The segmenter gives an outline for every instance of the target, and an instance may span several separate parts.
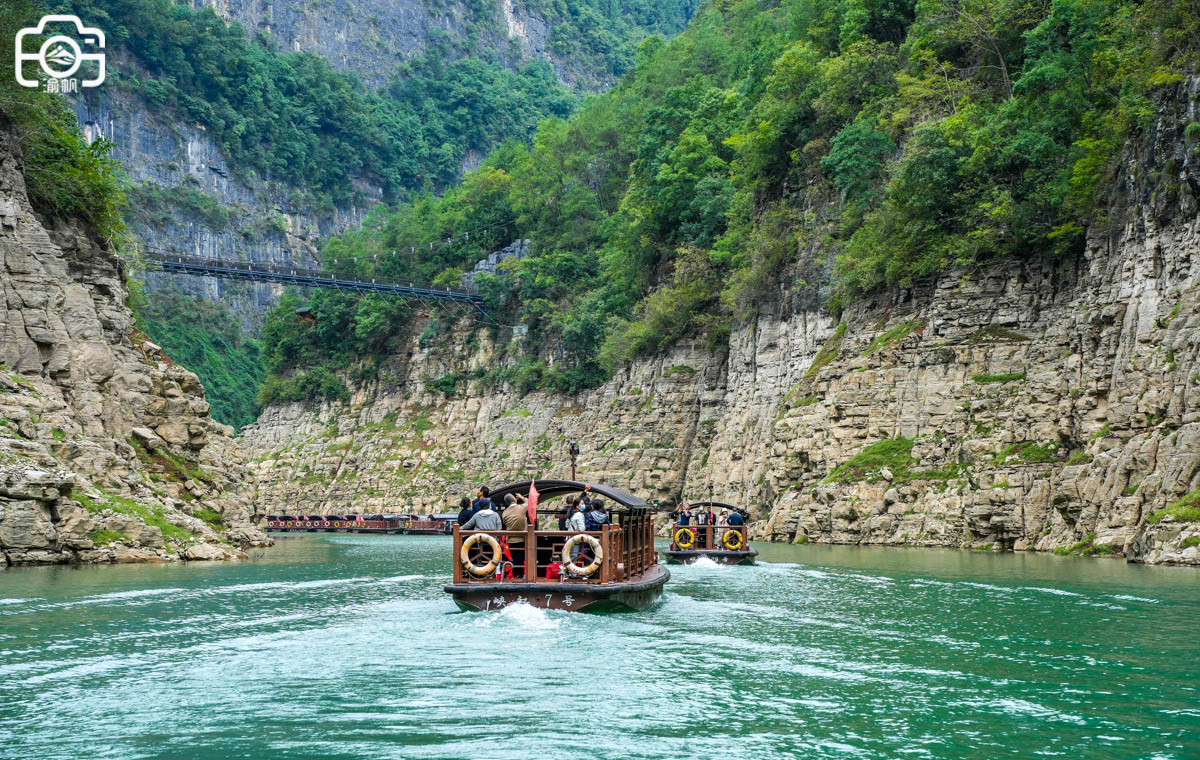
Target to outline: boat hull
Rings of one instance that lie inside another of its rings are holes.
[[[688,564],[702,558],[706,558],[719,564],[729,565],[754,564],[758,551],[751,549],[740,551],[714,550],[668,550],[664,552],[667,562],[677,564]]]
[[[640,611],[649,607],[661,597],[663,587],[671,575],[662,565],[655,565],[640,577],[624,582],[600,585],[578,582],[540,582],[536,583],[502,582],[479,584],[450,584],[443,588],[464,611],[495,611],[511,604],[526,603],[537,608],[595,613]]]

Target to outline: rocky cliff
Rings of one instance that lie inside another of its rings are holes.
[[[719,356],[696,345],[678,345],[668,356],[627,367],[602,388],[569,397],[485,387],[480,377],[497,361],[497,342],[511,337],[463,325],[440,345],[421,346],[417,326],[406,349],[383,363],[378,381],[360,389],[348,405],[270,407],[243,438],[256,451],[259,497],[274,508],[304,503],[326,511],[441,508],[480,482],[496,483],[533,475],[562,476],[568,471],[567,444],[580,442],[580,476],[669,501],[706,495],[749,506],[759,519],[753,531],[770,540],[962,547],[1121,556],[1143,562],[1200,564],[1200,220],[1200,166],[1184,128],[1199,119],[1194,80],[1126,152],[1110,190],[1108,223],[1090,230],[1085,253],[1071,261],[1011,264],[949,274],[910,290],[876,293],[833,317],[802,290],[780,287],[753,322],[737,327]],[[458,377],[452,397],[431,379]]]
[[[10,122],[0,113],[0,259],[3,270],[3,298],[0,302],[0,550],[6,564],[211,559],[236,557],[241,548],[268,540],[252,524],[255,516],[245,468],[232,457],[231,430],[210,419],[202,388],[193,374],[172,364],[157,348],[139,336],[128,308],[124,267],[114,254],[76,224],[46,226],[33,212],[26,197],[22,159]]]
[[[148,77],[118,45],[110,53],[110,80],[104,87],[86,93],[74,102],[77,118],[89,140],[103,137],[114,141],[113,154],[132,179],[130,225],[148,248],[212,258],[312,265],[323,239],[361,224],[371,206],[383,199],[380,186],[352,177],[360,202],[341,206],[315,201],[305,189],[236,169],[205,129],[153,105],[121,84],[122,76]],[[211,7],[223,20],[240,23],[249,35],[266,35],[280,50],[317,53],[335,68],[354,72],[367,88],[377,89],[393,79],[404,63],[436,44],[447,45],[452,55],[495,55],[504,65],[517,66],[538,59],[549,62],[563,82],[580,91],[600,91],[613,82],[604,57],[583,55],[552,46],[551,24],[535,4],[505,0],[482,3],[452,2],[333,0],[189,0],[193,8]],[[250,330],[256,329],[282,289],[266,283],[238,283],[183,276],[164,277],[151,271],[145,276],[152,289],[172,283],[191,294],[227,303]],[[464,171],[478,164],[485,156],[476,145],[463,160]]]
[[[141,97],[115,86],[92,92],[75,101],[75,112],[89,142],[102,137],[113,141],[112,156],[119,161],[131,180],[129,224],[146,248],[209,258],[312,265],[322,239],[361,224],[370,204],[382,199],[381,189],[362,182],[356,186],[366,200],[364,205],[316,209],[304,191],[235,171],[223,153],[201,126],[179,121],[150,107]],[[256,327],[280,293],[280,287],[265,283],[245,283],[175,275],[167,276],[149,272],[145,275],[152,288],[172,283],[195,295],[227,303],[242,319],[245,327]]]
[[[558,54],[551,45],[551,22],[535,4],[519,0],[479,3],[455,0],[434,3],[409,0],[290,0],[286,2],[266,2],[262,0],[189,0],[193,8],[211,7],[225,21],[237,21],[251,33],[262,32],[271,35],[284,50],[318,53],[336,68],[355,72],[366,86],[376,89],[388,83],[404,61],[425,52],[434,40],[445,40],[456,46],[473,46],[494,51],[506,65],[516,65],[541,58],[551,63],[562,82],[583,90],[600,91],[611,84],[611,75],[604,70],[603,62]]]

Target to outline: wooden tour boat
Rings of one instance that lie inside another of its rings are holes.
[[[533,524],[524,531],[463,531],[455,524],[453,531],[454,582],[444,587],[462,610],[496,610],[519,602],[542,608],[594,612],[636,611],[647,608],[661,596],[662,588],[671,575],[659,562],[654,546],[653,506],[636,496],[614,488],[591,484],[591,496],[607,499],[609,519],[615,523],[594,532],[537,530]],[[538,493],[539,505],[551,499],[583,492],[588,484],[567,480],[522,481],[491,492],[493,502],[502,503],[507,494],[529,495],[531,483]],[[539,515],[556,515],[561,509],[537,509]]]
[[[738,526],[722,525],[700,525],[694,523],[687,525],[671,524],[671,546],[665,551],[666,561],[676,563],[689,563],[701,558],[707,558],[717,563],[732,565],[754,563],[757,551],[748,545],[747,524]],[[750,514],[744,509],[730,504],[713,501],[704,501],[688,505],[690,509],[718,512],[725,510],[740,513],[747,522]]]

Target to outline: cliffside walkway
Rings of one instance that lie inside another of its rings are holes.
[[[471,289],[425,286],[401,282],[385,278],[357,278],[328,272],[276,265],[269,263],[200,258],[160,252],[144,252],[141,259],[147,266],[166,272],[230,279],[280,283],[305,287],[321,287],[352,291],[380,293],[424,301],[449,301],[468,305],[480,312],[485,311],[484,300]]]

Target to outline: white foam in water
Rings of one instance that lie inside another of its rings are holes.
[[[1060,711],[1026,700],[1018,698],[1005,698],[991,701],[990,705],[998,708],[1003,712],[1010,715],[1026,715],[1037,718],[1055,720],[1083,725],[1085,721],[1082,717]]]
[[[298,582],[289,585],[294,589],[302,589],[321,588],[329,586],[363,582],[371,580],[369,577],[355,577],[355,578],[319,580]]]
[[[381,578],[374,581],[375,584],[383,584],[404,582],[421,579],[427,579],[432,576],[417,574],[411,574],[409,575],[403,575]]]
[[[373,580],[368,577],[354,577],[356,578],[330,579],[296,582],[271,582],[238,584],[205,589],[199,593],[206,594],[220,594],[245,591],[260,591],[270,589],[285,589],[289,590],[319,588],[330,586],[361,582]]]
[[[803,569],[798,572],[803,575],[815,578],[825,578],[832,577],[830,573],[818,570],[810,569]]]
[[[963,581],[962,585],[989,590],[993,590],[1008,593],[1016,592],[1016,588],[999,586],[985,583]]]
[[[881,576],[874,576],[852,574],[845,576],[855,580],[871,583],[880,584],[889,584],[894,582],[893,579]]]
[[[83,601],[99,602],[160,595],[181,592],[185,590],[181,588],[151,588],[149,589],[143,589],[108,593],[91,597],[86,597]]]
[[[7,605],[36,602],[37,601],[41,601],[41,598],[0,598],[0,605]]]
[[[1112,596],[1112,598],[1124,601],[1137,602],[1143,602],[1147,603],[1158,604],[1159,600],[1135,596],[1131,595],[1117,594]]]
[[[689,566],[704,569],[711,569],[728,570],[730,566],[715,562],[715,561],[708,557],[701,557],[688,564]]]
[[[1036,591],[1058,595],[1075,597],[1082,596],[1081,594],[1060,589],[1045,587],[1021,587],[1025,590],[1032,591]]]
[[[498,617],[507,622],[516,623],[519,627],[531,630],[554,630],[560,626],[561,621],[552,618],[546,610],[537,608],[527,603],[514,603],[506,606],[497,613]]]

